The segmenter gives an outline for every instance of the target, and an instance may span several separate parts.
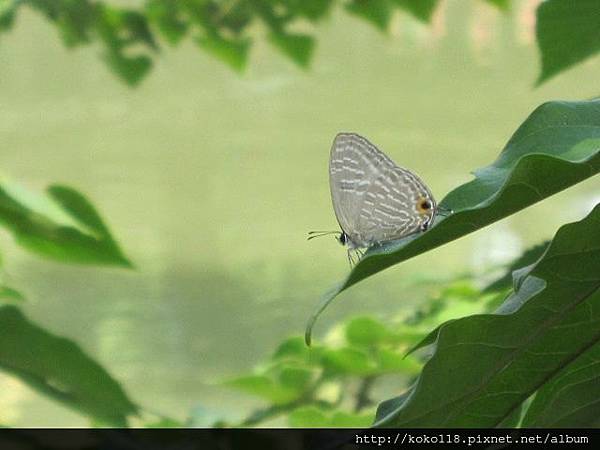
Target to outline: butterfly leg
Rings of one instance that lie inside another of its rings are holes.
[[[352,254],[352,249],[348,249],[347,254],[350,267],[351,270],[352,268],[355,263]]]

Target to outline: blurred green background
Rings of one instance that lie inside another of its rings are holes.
[[[108,72],[93,49],[64,49],[54,28],[41,17],[24,9],[12,32],[2,35],[0,43],[0,162],[3,175],[37,192],[53,181],[75,186],[94,201],[137,270],[129,271],[70,266],[41,260],[16,248],[7,232],[0,233],[7,280],[21,287],[29,300],[22,307],[32,320],[56,333],[73,339],[108,369],[143,407],[181,419],[195,407],[226,418],[239,418],[258,403],[218,385],[219,380],[254,366],[285,336],[302,333],[306,319],[320,296],[348,271],[345,251],[330,238],[306,242],[306,231],[338,228],[330,203],[327,167],[330,143],[339,130],[364,134],[400,164],[419,173],[439,199],[469,177],[469,171],[493,161],[514,130],[537,105],[549,99],[584,99],[599,95],[597,80],[600,64],[597,57],[534,89],[540,61],[534,40],[534,12],[539,0],[515,0],[506,14],[483,2],[448,0],[439,4],[431,25],[424,25],[404,13],[396,15],[387,35],[338,9],[315,30],[318,46],[310,69],[303,71],[279,55],[265,41],[256,41],[245,74],[237,74],[189,42],[161,53],[151,74],[136,88],[129,88]],[[552,236],[560,224],[580,218],[598,201],[598,180],[589,180],[526,211],[363,282],[345,294],[327,311],[317,328],[317,341],[336,320],[358,312],[384,317],[389,310],[412,309],[441,282],[468,270],[484,276],[528,247]],[[34,393],[16,379],[0,374],[2,420],[16,426],[84,426],[88,420]]]

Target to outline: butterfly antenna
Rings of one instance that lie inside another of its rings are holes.
[[[309,235],[307,239],[308,240],[314,239],[315,238],[333,234],[340,234],[340,232],[338,231],[311,231],[307,234]]]

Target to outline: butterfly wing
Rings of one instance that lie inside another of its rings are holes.
[[[342,229],[356,246],[367,247],[377,243],[400,238],[421,229],[423,223],[432,219],[435,210],[433,197],[422,181],[413,173],[396,165],[392,160],[366,139],[353,133],[340,133],[336,137],[332,146],[330,157],[330,187],[335,214]],[[425,214],[416,207],[424,199],[430,200],[432,206],[430,214]]]

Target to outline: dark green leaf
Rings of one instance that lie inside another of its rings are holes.
[[[9,186],[0,184],[0,223],[10,230],[19,244],[30,251],[65,262],[84,264],[118,265],[130,268],[131,264],[124,256],[106,227],[89,201],[75,190],[62,186],[53,186],[49,188],[49,196],[55,201],[54,205],[44,198],[29,199],[30,195]],[[50,212],[58,206],[67,220],[63,223],[62,218],[54,217]]]
[[[538,391],[523,420],[523,427],[563,428],[572,427],[578,428],[582,427],[595,428],[600,427],[600,341],[583,353],[575,360],[555,376]]]
[[[391,0],[396,4],[410,13],[416,18],[426,23],[430,22],[432,15],[439,1],[440,0]]]
[[[507,416],[502,422],[498,424],[497,428],[517,428],[520,424],[523,413],[524,407],[525,402],[516,408],[515,408],[512,413]]]
[[[100,423],[111,426],[126,426],[128,416],[137,412],[136,406],[130,401],[121,387],[102,367],[88,356],[75,344],[70,340],[53,335],[27,320],[15,306],[0,306],[0,329],[2,333],[0,341],[0,369],[19,378],[31,387],[52,398],[93,418]]]
[[[576,102],[549,102],[537,108],[518,129],[494,163],[475,172],[475,179],[455,189],[446,196],[440,204],[455,211],[449,217],[437,219],[431,230],[376,247],[371,247],[342,283],[325,295],[309,320],[306,331],[306,342],[310,343],[312,327],[317,318],[337,294],[364,279],[387,268],[477,230],[510,215],[600,172],[600,100]]]
[[[314,39],[310,36],[302,34],[278,33],[270,33],[269,38],[270,42],[299,66],[304,68],[308,67],[311,59],[315,44]]]
[[[434,354],[424,367],[417,382],[403,401],[387,402],[377,415],[378,425],[401,427],[493,427],[503,423],[521,404],[554,375],[567,367],[592,346],[600,342],[600,204],[584,220],[560,228],[543,258],[530,268],[519,289],[510,296],[495,314],[476,315],[452,321],[442,325],[436,334]]]
[[[392,14],[392,10],[390,6],[389,0],[353,0],[346,4],[346,9],[351,13],[361,18],[366,20],[374,25],[379,29],[383,31],[387,30]]]
[[[600,51],[600,8],[597,0],[548,0],[540,4],[537,10],[536,35],[539,49],[541,54],[542,68],[537,83],[541,84],[558,73],[584,60]]]
[[[242,72],[246,66],[250,42],[248,39],[231,40],[223,38],[215,34],[197,39],[200,46],[212,55],[228,65],[233,69],[239,72]]]

